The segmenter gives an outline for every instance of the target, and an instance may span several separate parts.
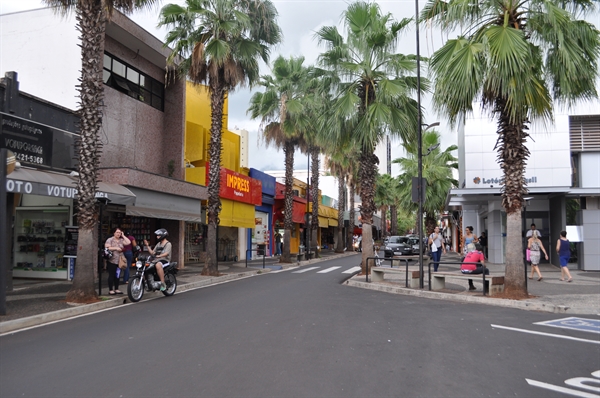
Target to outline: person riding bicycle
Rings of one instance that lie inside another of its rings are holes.
[[[163,265],[170,262],[171,256],[172,245],[167,239],[168,233],[166,229],[162,228],[155,231],[154,233],[157,239],[157,243],[153,249],[151,249],[147,240],[143,240],[147,250],[154,258],[152,262],[155,266],[156,270],[161,282],[161,286],[160,291],[166,291],[166,286],[164,276]]]

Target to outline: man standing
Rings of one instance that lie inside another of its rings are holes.
[[[486,232],[485,231],[481,233],[483,234],[479,237],[479,242],[482,247],[482,251],[486,259],[488,258],[488,251],[487,249],[488,245]]]
[[[277,231],[274,238],[275,238],[276,248],[276,254],[277,256],[281,256],[282,252],[282,235]]]
[[[434,263],[434,272],[437,272],[442,253],[442,251],[445,255],[446,251],[445,245],[443,243],[443,237],[439,231],[439,227],[436,226],[433,233],[429,237],[428,243],[430,247],[430,251],[432,254],[432,260]]]
[[[541,234],[539,231],[537,231],[536,226],[533,222],[531,225],[530,231],[529,229],[526,234],[526,238],[528,238],[532,237],[533,233],[533,231],[536,231],[538,232],[538,238],[541,238],[542,235]]]

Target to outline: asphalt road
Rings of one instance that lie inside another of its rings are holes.
[[[576,392],[600,396],[600,333],[594,332],[551,327],[534,323],[564,318],[565,316],[472,304],[462,304],[394,295],[344,286],[342,282],[350,275],[342,273],[351,267],[346,259],[337,259],[279,272],[274,272],[175,295],[118,307],[114,309],[0,337],[0,397],[391,397],[533,397],[563,397]],[[598,316],[587,318],[597,322]]]

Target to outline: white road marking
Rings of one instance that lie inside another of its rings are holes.
[[[543,332],[539,332],[530,330],[515,328],[497,325],[492,324],[491,327],[494,328],[510,330],[520,332],[539,335],[564,339],[582,342],[596,344],[600,344],[600,341],[596,340],[591,340],[578,338],[567,336],[557,335]]]
[[[327,273],[335,270],[341,268],[341,266],[333,266],[335,267],[331,267],[327,269],[321,270],[323,271],[319,271],[316,273]]]
[[[356,266],[342,272],[344,274],[350,274],[355,272],[361,270],[361,268],[360,266]]]
[[[534,380],[526,379],[527,383],[533,386],[550,390],[561,393],[568,394],[574,396],[588,398],[596,398],[600,397],[600,395],[594,394],[589,393],[573,389],[554,385]]]
[[[308,267],[310,268],[306,268],[298,271],[294,271],[293,273],[302,273],[310,271],[316,269],[321,268],[319,267]]]

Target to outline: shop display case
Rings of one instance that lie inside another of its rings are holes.
[[[111,230],[116,227],[120,227],[125,232],[129,231],[135,238],[139,245],[141,245],[144,239],[150,240],[154,231],[152,227],[150,219],[146,217],[127,216],[121,213],[117,213],[115,217],[111,219]],[[110,236],[110,232],[107,236]]]
[[[65,206],[56,207],[20,207],[16,209],[14,229],[14,252],[13,277],[57,279],[68,279],[67,264],[63,257],[65,241],[65,228],[68,224],[70,208]]]

